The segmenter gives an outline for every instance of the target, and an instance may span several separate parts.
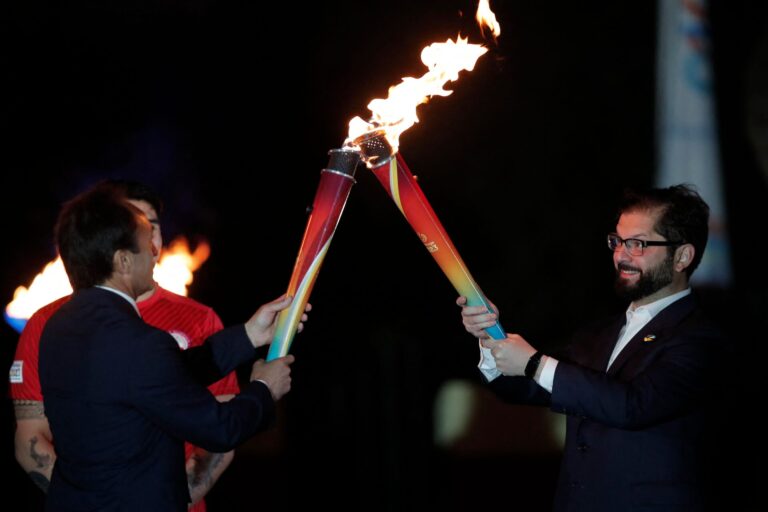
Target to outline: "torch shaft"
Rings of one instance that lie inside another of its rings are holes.
[[[342,163],[347,167],[343,172],[330,167],[322,171],[321,176],[303,238],[286,294],[293,296],[293,300],[290,306],[279,314],[275,331],[267,359],[269,361],[286,355],[289,349],[323,261],[326,255],[354,181],[353,175],[359,156],[350,157],[342,155],[348,160]]]
[[[471,275],[461,257],[405,162],[400,153],[397,154],[382,165],[372,168],[373,173],[388,193],[459,294],[466,297],[468,305],[473,306],[484,305],[490,312],[492,310],[489,302]],[[484,330],[494,339],[505,339],[506,335],[498,320],[495,325]]]

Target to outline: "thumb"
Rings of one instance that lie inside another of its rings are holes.
[[[495,340],[491,338],[486,338],[488,339],[483,339],[481,340],[481,344],[484,348],[491,349],[495,348],[498,344],[499,344],[500,340]]]
[[[266,303],[263,307],[265,311],[274,312],[280,311],[284,309],[290,305],[293,299],[294,298],[286,293],[270,302]]]
[[[276,314],[285,309],[291,304],[293,297],[286,294],[284,294],[276,299],[261,306],[259,309],[258,313],[260,317],[268,317],[270,320],[274,318]]]

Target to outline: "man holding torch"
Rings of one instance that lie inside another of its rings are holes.
[[[186,510],[189,496],[184,468],[183,438],[213,452],[226,452],[272,422],[275,401],[289,391],[291,356],[266,364],[258,361],[252,368],[250,383],[230,402],[220,403],[204,387],[255,356],[254,348],[270,342],[277,313],[291,303],[286,297],[262,306],[244,326],[231,327],[209,338],[204,345],[181,352],[172,336],[143,322],[134,299],[153,288],[152,271],[156,250],[149,221],[144,214],[111,189],[97,188],[75,198],[64,206],[57,225],[57,244],[75,293],[50,319],[41,336],[39,372],[46,412],[56,443],[57,455],[47,505],[48,510],[92,510],[145,509]]]
[[[13,365],[19,370],[10,378],[10,393],[13,400],[16,419],[15,445],[17,461],[39,487],[47,493],[56,454],[48,420],[44,412],[38,370],[40,336],[47,320],[72,297],[68,295],[43,307],[31,316],[20,337]],[[171,333],[182,350],[200,345],[210,336],[223,329],[223,324],[214,310],[190,298],[174,294],[155,283],[152,289],[138,297],[137,304],[143,320],[153,326]],[[234,458],[234,451],[216,454],[185,442],[185,453],[188,481],[192,503],[191,512],[205,512],[206,506],[204,498]],[[108,180],[97,184],[99,188],[111,189],[144,213],[152,227],[153,244],[158,250],[164,246],[159,215],[163,210],[163,202],[157,193],[145,183],[131,180]],[[222,379],[210,385],[208,389],[220,401],[227,401],[239,392],[236,373],[232,372]],[[155,257],[155,263],[159,258],[159,252]]]
[[[518,334],[509,334],[505,340],[491,340],[484,329],[495,325],[497,316],[482,306],[467,306],[465,297],[458,298],[466,330],[481,340],[481,360],[479,367],[494,392],[507,401],[552,407],[553,411],[567,415],[566,442],[554,505],[556,511],[575,510],[603,511],[632,510],[645,507],[688,512],[705,509],[705,462],[709,449],[704,444],[709,426],[707,413],[716,402],[713,382],[730,368],[723,358],[728,352],[721,333],[708,322],[689,286],[689,279],[702,258],[708,235],[709,207],[692,188],[681,185],[628,194],[620,209],[616,231],[606,238],[616,270],[616,291],[631,302],[625,314],[579,333],[559,358],[543,355]]]

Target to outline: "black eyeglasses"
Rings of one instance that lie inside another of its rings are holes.
[[[671,246],[680,245],[684,242],[674,241],[651,241],[632,238],[627,239],[623,239],[616,234],[609,234],[607,237],[608,248],[614,252],[620,248],[623,244],[629,254],[633,256],[642,256],[644,249],[648,246]]]

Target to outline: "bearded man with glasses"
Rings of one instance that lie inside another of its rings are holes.
[[[716,405],[714,379],[723,376],[726,350],[722,333],[708,321],[691,292],[689,280],[702,258],[708,237],[709,207],[690,186],[680,185],[627,194],[621,206],[615,232],[606,237],[616,271],[615,288],[619,295],[631,301],[626,313],[578,333],[564,352],[553,357],[540,353],[518,334],[509,334],[506,340],[491,340],[483,329],[494,324],[499,312],[490,313],[483,307],[468,307],[465,298],[459,297],[465,329],[480,340],[481,360],[479,367],[492,390],[509,402],[549,406],[553,411],[567,415],[566,441],[554,505],[556,511],[582,510],[591,512],[635,510],[694,511],[707,510],[707,427],[712,424],[707,416]]]

